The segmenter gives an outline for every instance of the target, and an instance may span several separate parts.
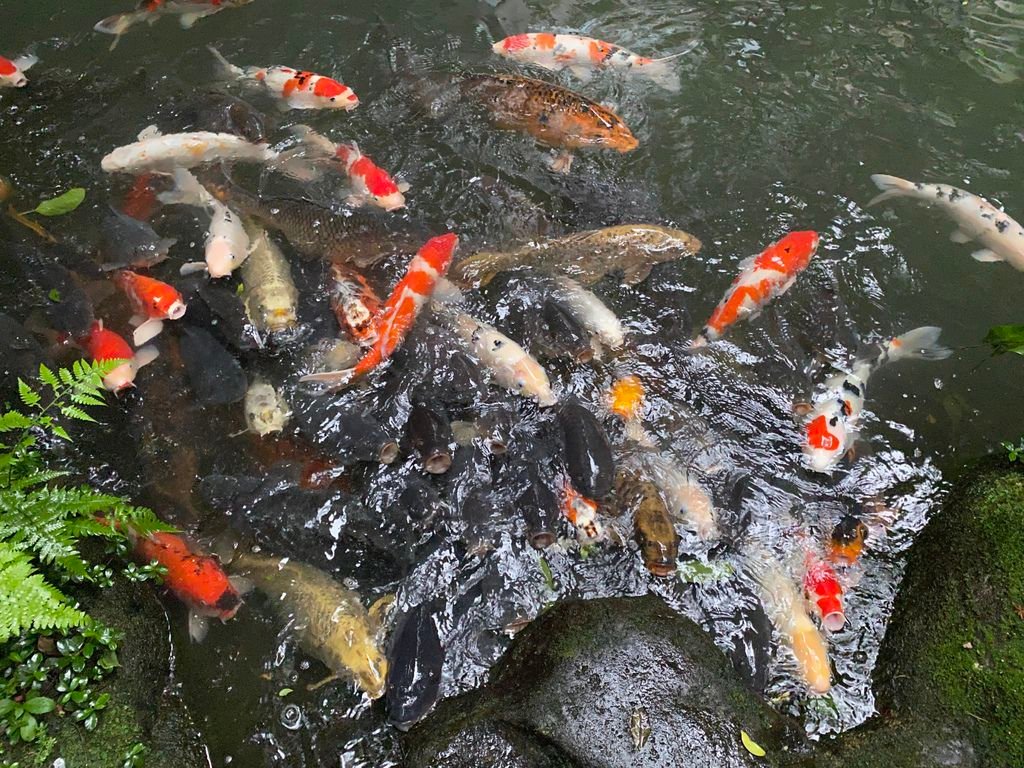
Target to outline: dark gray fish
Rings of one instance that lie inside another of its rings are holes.
[[[484,438],[486,444],[492,455],[500,456],[506,453],[513,438],[513,431],[517,418],[517,414],[513,409],[497,405],[488,408],[482,412],[476,421],[479,432]]]
[[[20,378],[32,383],[37,377],[40,363],[45,363],[47,359],[45,352],[28,331],[14,318],[4,313],[0,313],[0,382],[5,388],[5,394],[13,393],[15,379]]]
[[[176,279],[175,284],[189,308],[188,312],[191,324],[211,329],[219,339],[236,350],[250,350],[260,348],[259,343],[246,313],[244,305],[234,286],[219,280],[211,280],[204,274],[195,274]]]
[[[38,300],[44,307],[48,323],[51,328],[66,335],[73,340],[81,338],[90,332],[95,318],[92,299],[85,290],[85,281],[77,270],[84,267],[90,277],[99,277],[100,273],[90,259],[82,259],[77,252],[63,246],[37,247],[10,243],[5,246],[6,254],[12,257],[38,295]],[[76,272],[69,269],[67,264],[74,265]],[[90,265],[94,275],[88,272]],[[104,286],[111,291],[113,286]]]
[[[242,401],[248,388],[247,378],[238,361],[205,329],[185,324],[181,326],[180,349],[189,383],[196,400],[203,405],[222,405]]]
[[[589,333],[564,305],[552,297],[548,297],[542,303],[540,313],[528,316],[533,318],[534,337],[531,349],[535,346],[540,354],[549,358],[566,357],[580,363],[587,363],[595,356]]]
[[[558,410],[558,419],[562,429],[564,440],[566,467],[573,484],[578,491],[594,501],[599,501],[605,498],[614,486],[616,469],[609,438],[601,422],[586,408],[574,398],[565,402]]]
[[[332,402],[329,398],[315,397],[303,402],[293,403],[293,418],[300,431],[326,454],[343,462],[367,461],[391,464],[398,458],[400,452],[398,443],[384,429],[374,416],[356,407]]]
[[[442,474],[450,468],[452,461],[451,446],[454,441],[448,416],[442,406],[435,402],[418,400],[413,405],[407,424],[407,435],[412,446],[419,455],[424,470],[431,474]]]
[[[174,238],[163,238],[146,222],[138,220],[111,207],[101,226],[99,249],[103,270],[112,270],[130,267],[141,268],[149,268],[167,259],[169,250],[178,240]]]
[[[561,514],[558,499],[547,483],[534,470],[529,475],[529,487],[517,498],[517,506],[522,512],[525,521],[528,540],[535,549],[543,549],[557,541],[557,529]]]
[[[195,110],[194,129],[230,133],[244,138],[253,143],[264,143],[266,139],[265,116],[248,102],[225,93],[213,92],[207,94],[203,103]]]
[[[429,522],[446,509],[446,505],[442,501],[436,488],[428,481],[420,477],[410,476],[408,484],[399,497],[399,504],[411,520],[423,523]]]
[[[386,700],[389,722],[402,731],[406,731],[419,721],[432,709],[438,698],[445,655],[431,611],[430,603],[422,603],[409,611],[402,619],[397,629],[388,657],[389,664],[386,685]]]

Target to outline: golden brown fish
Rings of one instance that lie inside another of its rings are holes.
[[[679,537],[675,530],[671,516],[656,486],[649,480],[631,470],[622,470],[616,478],[616,497],[620,504],[628,508],[635,507],[634,527],[645,565],[652,574],[659,577],[666,577],[675,572],[678,555]]]

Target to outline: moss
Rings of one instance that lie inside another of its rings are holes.
[[[984,766],[1024,766],[1024,488],[1024,472],[992,458],[974,467],[915,543],[881,655],[877,674],[881,702],[899,713],[914,713],[934,722],[955,724],[969,733]]]

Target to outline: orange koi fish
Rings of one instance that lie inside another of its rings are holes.
[[[353,142],[336,144],[329,139],[305,125],[297,125],[292,128],[292,134],[308,148],[332,158],[347,175],[353,188],[353,194],[346,200],[353,205],[373,204],[387,211],[397,210],[405,206],[404,192],[408,191],[409,185],[404,182],[396,182],[388,172],[378,166],[368,157],[362,154],[357,144]]]
[[[854,565],[861,557],[865,542],[868,536],[868,527],[863,521],[851,515],[847,515],[841,519],[833,529],[827,547],[829,560],[836,565],[847,566]]]
[[[228,8],[239,7],[249,4],[253,0],[141,0],[137,4],[136,10],[113,15],[102,20],[93,27],[95,31],[116,36],[110,47],[111,51],[115,48],[121,36],[133,26],[142,22],[153,24],[162,15],[179,15],[182,28],[189,29],[200,19]]]
[[[336,80],[307,71],[301,71],[285,66],[262,67],[258,66],[238,67],[227,61],[215,47],[207,46],[216,58],[226,77],[244,81],[265,88],[269,93],[291,109],[336,109],[353,110],[360,102],[352,89]]]
[[[345,266],[336,263],[331,266],[332,282],[330,294],[331,307],[341,328],[345,330],[353,341],[363,346],[371,346],[377,341],[378,335],[376,322],[381,308],[381,301],[373,289],[361,274]]]
[[[667,90],[675,92],[680,91],[679,78],[668,63],[685,54],[688,50],[662,58],[654,59],[639,55],[617,45],[592,38],[571,34],[529,33],[513,35],[493,44],[492,49],[495,54],[524,63],[539,66],[552,71],[567,69],[582,81],[589,81],[594,70],[615,69],[645,77]]]
[[[27,85],[28,81],[27,77],[24,73],[39,61],[35,55],[25,54],[12,60],[0,56],[0,87],[10,87],[21,88]]]
[[[450,233],[430,239],[419,251],[410,263],[405,275],[395,287],[385,304],[377,324],[378,339],[352,369],[306,375],[300,380],[343,384],[374,369],[389,358],[401,344],[414,323],[420,311],[429,298],[441,277],[447,272],[458,244],[458,236]]]
[[[699,347],[722,337],[729,328],[739,322],[756,317],[768,303],[788,291],[816,253],[820,238],[814,231],[799,231],[790,233],[771,245],[760,254],[745,260],[740,265],[740,273],[717,306],[700,334],[693,340],[693,345]]]
[[[153,184],[158,175],[146,172],[136,176],[132,186],[122,199],[121,210],[129,216],[140,221],[148,221],[155,211],[158,205],[157,194]]]
[[[147,537],[134,536],[134,553],[137,560],[143,563],[155,562],[167,569],[163,584],[189,608],[189,634],[193,641],[201,643],[207,632],[206,618],[217,618],[224,622],[232,619],[242,605],[241,594],[215,557],[195,553],[181,536],[164,532],[159,532]]]
[[[570,482],[566,479],[563,489],[561,503],[562,512],[566,519],[576,528],[578,537],[582,543],[586,543],[597,540],[603,537],[604,531],[596,516],[598,507],[596,502],[584,496],[574,489]]]
[[[103,383],[108,390],[118,394],[133,386],[137,371],[157,358],[159,354],[155,348],[148,346],[135,351],[121,336],[114,332],[104,328],[102,320],[96,320],[88,335],[77,340],[78,345],[83,349],[93,362],[102,362],[120,360],[125,361],[103,377]]]
[[[164,320],[178,320],[186,313],[186,306],[180,293],[167,283],[123,269],[114,276],[114,281],[126,295],[132,307],[134,314],[129,323],[135,327],[133,342],[138,347],[157,336],[162,330]]]
[[[812,602],[825,629],[834,632],[841,630],[845,623],[845,615],[842,603],[843,589],[832,566],[808,552],[805,564],[806,569],[803,584],[806,597]]]
[[[644,387],[639,377],[634,375],[628,375],[614,382],[609,392],[609,411],[628,422],[637,418],[643,405]]]

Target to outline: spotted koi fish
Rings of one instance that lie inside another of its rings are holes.
[[[375,205],[387,211],[397,210],[405,206],[404,192],[408,191],[409,185],[404,182],[396,182],[388,172],[378,166],[368,157],[362,154],[356,142],[337,144],[305,125],[297,125],[292,128],[292,134],[308,148],[333,159],[347,175],[353,188],[353,193],[346,199],[350,204],[358,206],[368,203]]]
[[[0,55],[0,87],[10,87],[21,88],[27,85],[28,79],[24,73],[38,62],[38,58],[33,55],[26,54],[10,60]]]
[[[816,253],[820,241],[817,233],[810,231],[791,232],[758,255],[740,262],[740,273],[717,306],[701,332],[693,341],[693,346],[699,347],[722,337],[730,327],[744,320],[756,317],[768,303],[788,291]]]
[[[851,372],[834,376],[825,382],[824,391],[814,402],[804,426],[804,452],[808,468],[818,473],[828,473],[852,447],[859,419],[864,407],[867,383],[871,375],[886,363],[909,359],[937,360],[949,357],[953,351],[938,344],[941,328],[927,326],[911,330],[889,341],[876,353],[859,357],[854,362]]]
[[[666,90],[678,92],[680,88],[678,76],[669,63],[689,51],[685,51],[658,59],[641,56],[617,45],[592,38],[571,34],[529,33],[513,35],[493,44],[492,49],[495,54],[523,63],[536,65],[552,71],[568,70],[579,79],[588,82],[595,70],[616,69],[645,77]]]
[[[390,358],[404,340],[424,305],[429,299],[439,279],[447,272],[458,244],[458,236],[450,233],[430,239],[419,251],[410,263],[404,276],[395,287],[385,304],[377,324],[378,339],[353,368],[344,370],[313,374],[302,377],[301,381],[310,381],[335,385],[342,385],[371,371]]]
[[[185,315],[186,306],[181,295],[173,286],[158,280],[124,269],[114,276],[114,282],[127,295],[134,314],[129,323],[135,327],[133,339],[135,345],[140,346],[158,335],[162,330],[164,320],[177,320]]]
[[[360,102],[351,88],[334,79],[307,71],[302,71],[283,66],[260,67],[256,66],[239,67],[228,62],[213,45],[207,47],[216,58],[225,76],[262,87],[289,109],[355,109]]]
[[[806,557],[804,581],[803,583],[805,594],[810,601],[818,615],[824,628],[831,632],[840,631],[845,624],[845,614],[842,601],[843,589],[834,570],[830,564],[808,552]]]
[[[377,320],[381,307],[381,301],[374,290],[360,273],[348,267],[336,263],[331,266],[330,304],[340,327],[345,330],[353,341],[365,347],[372,346],[378,339]]]
[[[136,10],[113,15],[102,20],[94,26],[95,31],[116,36],[110,47],[113,51],[121,36],[133,26],[142,22],[153,24],[160,17],[166,15],[178,15],[182,28],[189,29],[200,19],[211,15],[225,9],[248,5],[253,0],[139,0]]]
[[[598,504],[575,490],[570,482],[566,479],[563,489],[561,502],[563,515],[576,529],[578,538],[582,544],[600,540],[604,535],[604,530],[597,518]]]

